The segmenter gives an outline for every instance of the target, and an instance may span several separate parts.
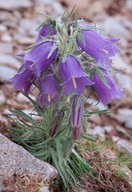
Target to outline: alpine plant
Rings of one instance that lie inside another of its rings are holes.
[[[36,99],[39,108],[43,109],[47,106],[49,106],[60,111],[62,115],[57,116],[58,120],[55,118],[53,126],[49,131],[49,135],[53,137],[59,129],[61,119],[64,115],[63,109],[69,111],[69,113],[67,121],[71,131],[71,135],[73,139],[79,138],[83,124],[84,100],[85,102],[84,90],[95,92],[98,100],[105,106],[114,98],[122,98],[122,92],[113,79],[111,72],[112,71],[111,67],[112,59],[119,51],[116,45],[119,39],[111,38],[104,36],[100,32],[95,26],[86,24],[84,20],[68,21],[63,22],[61,18],[57,19],[48,18],[43,25],[41,25],[37,31],[37,37],[34,44],[30,50],[20,56],[23,61],[23,64],[13,78],[10,79],[13,85],[14,91],[23,91],[27,96],[30,92],[32,86],[33,86],[40,91]],[[69,108],[65,107],[69,106]]]

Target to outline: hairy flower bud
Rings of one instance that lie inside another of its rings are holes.
[[[53,24],[48,23],[46,24],[39,29],[38,32],[38,36],[36,40],[36,42],[38,42],[43,38],[41,37],[52,36],[56,34],[55,26],[55,22],[54,24],[52,23]]]
[[[52,119],[51,126],[52,127],[49,132],[49,135],[52,137],[55,135],[60,126],[64,115],[64,111],[62,109],[60,110],[55,110],[52,115]]]
[[[80,135],[81,129],[81,123],[83,115],[83,109],[84,101],[82,97],[83,96],[76,95],[74,97],[73,96],[72,107],[70,119],[70,123],[72,130],[72,135],[73,139],[77,139]]]

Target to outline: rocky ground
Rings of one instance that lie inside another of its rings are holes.
[[[21,93],[16,93],[12,91],[12,86],[6,80],[11,77],[21,64],[21,61],[16,56],[17,54],[24,53],[26,47],[33,43],[36,35],[35,30],[40,23],[45,19],[44,15],[37,13],[46,11],[48,13],[57,16],[64,12],[64,10],[71,10],[75,3],[76,5],[76,12],[79,18],[84,18],[90,23],[96,23],[96,25],[110,35],[121,39],[119,42],[120,54],[113,60],[113,69],[120,72],[115,75],[115,79],[120,87],[123,89],[124,96],[120,101],[116,100],[112,101],[108,108],[113,113],[104,115],[94,115],[89,118],[90,129],[90,133],[97,136],[101,136],[102,139],[113,140],[118,146],[119,150],[124,151],[130,156],[132,155],[132,147],[131,143],[132,129],[132,56],[131,52],[132,44],[131,36],[132,28],[131,18],[132,8],[132,0],[111,0],[107,2],[104,0],[65,0],[19,0],[12,0],[8,1],[0,0],[0,132],[5,131],[5,128],[8,123],[8,114],[10,113],[9,109],[21,109],[28,113],[32,111],[31,105]],[[96,106],[97,109],[102,109],[101,103]],[[94,102],[91,109],[95,108]],[[91,101],[89,101],[88,106],[90,105]]]

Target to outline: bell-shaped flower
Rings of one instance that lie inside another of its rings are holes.
[[[40,41],[42,37],[46,37],[48,34],[48,36],[52,36],[56,34],[55,26],[52,24],[48,23],[46,24],[39,29],[38,32],[38,36],[36,42],[39,42]]]
[[[58,98],[59,97],[58,82],[57,78],[54,75],[50,74],[48,75],[43,79],[41,80],[39,85],[40,93],[38,97],[38,104],[41,106],[39,107],[44,107],[44,105],[48,104],[53,105]]]
[[[67,57],[65,62],[60,63],[59,68],[61,76],[63,81],[62,85],[63,91],[63,95],[67,95],[73,92],[77,94],[82,94],[85,88],[85,86],[88,86],[93,84],[93,82],[86,77],[81,66],[79,62],[74,56],[71,55],[67,56]]]
[[[52,50],[54,43],[50,41],[46,41],[48,42],[44,42],[39,44],[35,46],[32,50],[25,54],[24,59],[25,60],[34,62],[33,63],[32,68],[33,72],[35,69],[37,72],[38,77],[48,65],[53,61],[57,54],[57,48],[55,48],[52,52],[51,48]]]
[[[72,106],[70,118],[70,123],[72,130],[72,135],[73,139],[77,139],[80,135],[81,129],[81,123],[83,115],[83,111],[84,101],[82,97],[78,95],[76,95],[73,97]]]
[[[105,63],[109,62],[111,59],[111,57],[115,56],[115,55],[118,51],[117,46],[116,48],[115,44],[118,40],[119,39],[111,38],[107,38],[103,36],[97,32],[91,29],[90,30],[86,30],[82,29],[81,32],[81,34],[83,38],[83,40],[82,40],[79,38],[77,38],[77,42],[80,48],[95,60],[99,66],[104,67],[105,65]]]
[[[22,91],[22,90],[27,94],[29,93],[30,89],[31,86],[35,78],[34,73],[33,75],[32,71],[27,68],[27,65],[29,65],[32,63],[29,61],[25,61],[25,64],[23,64],[15,75],[14,77],[9,80],[13,85],[14,90],[17,91]]]
[[[93,87],[97,94],[99,99],[103,104],[105,106],[112,100],[110,99],[116,98],[120,98],[122,97],[122,93],[121,91],[115,83],[110,73],[103,69],[102,71],[103,73],[105,82],[103,82],[103,81],[96,72],[93,74],[92,81],[96,82],[95,83],[93,86]]]

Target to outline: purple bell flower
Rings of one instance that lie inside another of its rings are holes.
[[[29,61],[25,61],[25,64],[22,65],[17,73],[16,75],[15,73],[15,76],[9,80],[13,85],[14,90],[17,91],[22,91],[22,90],[27,94],[29,93],[31,85],[32,85],[33,81],[35,78],[34,74],[32,74],[32,73],[27,67],[27,65],[31,63],[30,61],[28,62]]]
[[[83,115],[83,107],[84,103],[82,97],[81,97],[77,95],[76,94],[73,98],[72,107],[70,121],[71,128],[73,129],[72,131],[72,135],[73,139],[77,139],[80,135],[81,129],[81,122]]]
[[[25,54],[24,59],[30,61],[34,62],[33,63],[32,68],[31,70],[35,71],[36,70],[37,72],[38,77],[48,65],[53,61],[57,54],[57,48],[53,51],[51,55],[49,57],[49,53],[53,46],[53,42],[48,41],[46,42],[41,43],[35,47],[29,52]]]
[[[72,92],[79,94],[82,94],[84,90],[86,85],[88,85],[88,86],[93,84],[93,82],[87,78],[84,74],[84,73],[81,67],[79,62],[78,61],[74,56],[70,55],[69,55],[64,63],[60,63],[59,68],[61,76],[63,81],[62,85],[63,89],[63,95],[67,95]]]
[[[116,98],[120,98],[122,97],[122,93],[120,89],[118,88],[113,79],[110,73],[105,70],[102,70],[103,74],[104,72],[104,77],[107,84],[107,85],[104,84],[96,72],[93,74],[92,81],[96,82],[95,83],[93,86],[93,87],[97,94],[99,99],[103,104],[105,106],[112,100],[110,99]]]
[[[48,24],[45,25],[38,30],[38,36],[36,42],[39,42],[40,41],[42,37],[46,37],[47,35],[52,36],[56,34],[56,31],[54,27],[53,29],[53,25],[52,25],[48,23]]]
[[[40,93],[38,97],[38,104],[41,106],[39,107],[44,107],[45,104],[48,104],[53,105],[58,98],[59,96],[58,86],[58,82],[56,77],[54,75],[50,74],[51,75],[47,75],[44,79],[41,80],[39,85]]]
[[[81,34],[84,40],[84,43],[81,39],[77,38],[77,42],[80,48],[89,55],[94,58],[98,65],[102,67],[104,67],[106,62],[109,62],[111,57],[115,56],[115,55],[118,51],[117,46],[116,48],[115,44],[119,39],[112,38],[108,38],[104,37],[100,34],[96,32],[95,31],[90,29],[91,30],[83,30],[82,28],[81,33]]]
[[[25,55],[26,54],[18,54],[17,56],[25,61],[24,62],[24,64],[25,68],[32,72],[35,76],[36,77],[38,77],[38,74],[34,66],[34,63],[32,61],[28,61],[24,60]]]

